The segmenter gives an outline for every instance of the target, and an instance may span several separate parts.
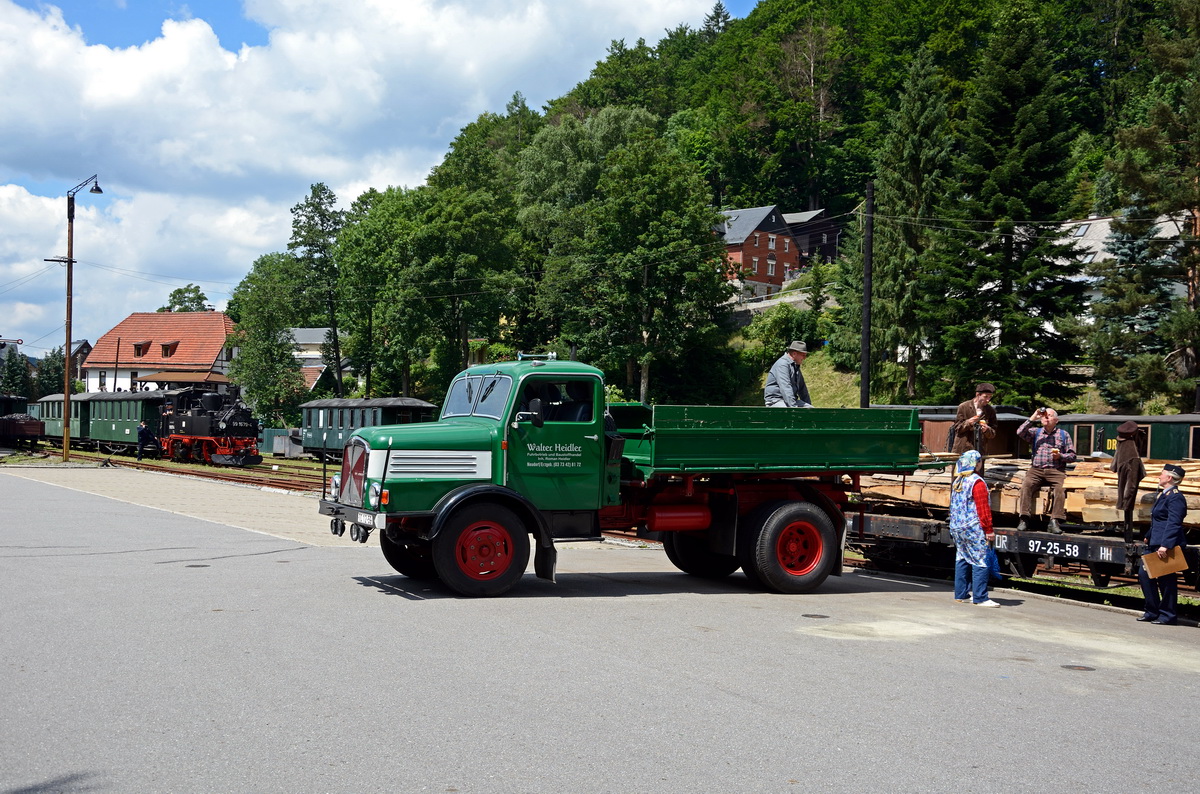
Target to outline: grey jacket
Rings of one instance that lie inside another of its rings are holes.
[[[769,407],[781,399],[787,407],[811,407],[811,401],[800,367],[793,362],[789,355],[785,352],[770,368],[764,389],[764,404]]]

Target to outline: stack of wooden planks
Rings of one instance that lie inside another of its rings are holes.
[[[1085,459],[1078,460],[1068,472],[1065,482],[1067,521],[1098,524],[1123,522],[1125,516],[1116,508],[1117,474],[1109,470],[1109,460]],[[949,466],[944,469],[919,471],[911,475],[863,475],[861,481],[863,494],[869,500],[892,501],[948,510],[951,490],[951,470]],[[1009,458],[989,457],[985,466],[984,476],[991,493],[991,506],[994,513],[1011,516],[1014,524],[1018,512],[1020,489],[1030,462]],[[1149,524],[1151,510],[1158,488],[1158,477],[1164,461],[1144,460],[1147,476],[1141,481],[1133,521],[1138,524]],[[1185,526],[1200,527],[1200,460],[1186,460],[1181,463],[1187,473],[1180,488],[1187,498],[1189,510]],[[1043,487],[1038,505],[1041,512],[1048,516],[1050,489]],[[936,452],[930,458],[947,459],[951,457]]]

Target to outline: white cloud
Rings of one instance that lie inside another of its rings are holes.
[[[199,282],[212,299],[242,278],[258,255],[285,248],[290,231],[290,210],[318,180],[329,185],[346,205],[367,188],[420,184],[459,129],[485,111],[500,111],[517,90],[536,108],[585,78],[613,38],[658,40],[666,29],[683,22],[698,25],[712,0],[598,0],[503,2],[496,0],[367,0],[350,4],[328,0],[245,0],[245,14],[270,30],[268,45],[227,51],[203,17],[163,21],[159,37],[134,48],[95,46],[54,7],[33,11],[0,1],[0,177],[0,284],[44,270],[43,258],[65,254],[64,191],[90,173],[98,173],[106,196],[79,198],[76,222],[77,337],[96,338],[130,311],[154,310],[176,286]],[[55,269],[7,294],[28,308],[7,310],[0,332],[36,338],[61,315],[61,269]]]

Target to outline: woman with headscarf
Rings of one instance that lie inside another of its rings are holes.
[[[999,607],[998,603],[990,599],[988,592],[989,569],[987,557],[990,543],[994,537],[987,485],[977,471],[982,458],[977,450],[967,450],[956,462],[952,482],[949,529],[956,548],[955,573],[955,600],[961,603],[971,602],[983,607]]]

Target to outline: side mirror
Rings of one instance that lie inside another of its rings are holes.
[[[544,423],[543,406],[540,398],[532,398],[527,405],[528,410],[524,411],[519,411],[514,417],[512,425],[515,430],[520,422],[528,421],[532,423],[534,427],[542,427]]]

